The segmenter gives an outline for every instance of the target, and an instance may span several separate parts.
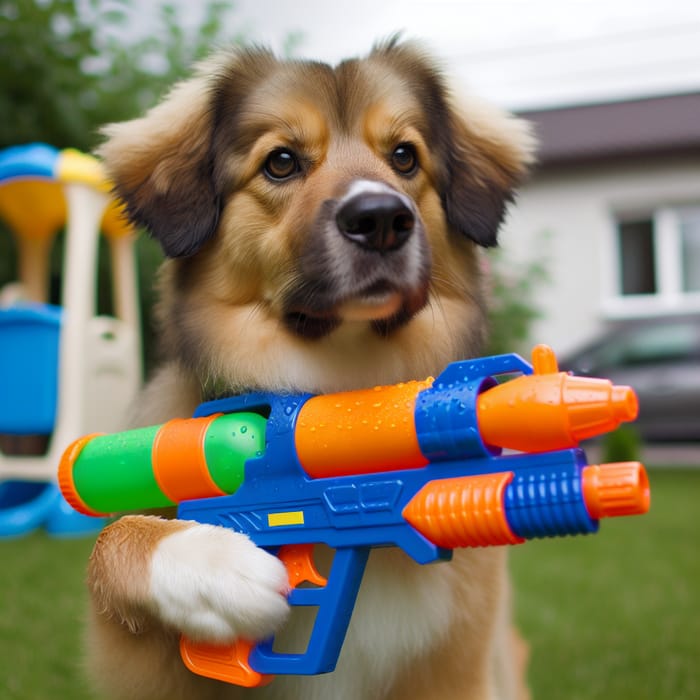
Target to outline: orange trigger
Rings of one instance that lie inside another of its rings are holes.
[[[313,544],[298,544],[294,545],[285,545],[280,548],[277,556],[287,569],[290,588],[296,588],[300,583],[307,582],[321,587],[325,587],[327,583],[327,579],[320,574],[315,566],[313,558]]]

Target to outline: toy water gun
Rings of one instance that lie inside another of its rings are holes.
[[[264,685],[275,674],[317,674],[335,669],[371,547],[399,546],[419,564],[450,559],[453,548],[516,544],[528,539],[596,532],[601,518],[645,513],[650,505],[649,485],[644,467],[637,462],[589,465],[579,441],[611,430],[637,416],[637,399],[632,389],[602,379],[582,378],[558,371],[555,355],[546,345],[534,348],[532,366],[515,353],[451,363],[437,378],[329,395],[277,395],[259,392],[200,404],[193,418],[108,436],[87,436],[67,449],[59,469],[59,482],[66,498],[77,510],[94,515],[179,504],[178,517],[223,526],[248,535],[254,543],[276,554],[289,569],[291,606],[316,606],[319,611],[305,652],[292,654],[273,650],[274,640],[239,642],[231,646],[195,643],[183,638],[180,649],[185,663],[195,673],[246,686]],[[315,568],[311,550],[319,542],[336,549],[327,581]]]

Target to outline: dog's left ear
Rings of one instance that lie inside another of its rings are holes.
[[[128,215],[137,225],[145,227],[159,242],[168,257],[180,257],[193,254],[215,232],[219,215],[219,203],[214,187],[210,154],[211,126],[211,91],[207,78],[199,75],[175,86],[163,101],[141,118],[104,127],[103,132],[107,139],[96,152],[103,160],[116,192],[125,203]]]
[[[508,203],[513,200],[515,188],[521,181],[534,161],[535,142],[529,124],[488,105],[466,101],[458,105],[452,104],[445,113],[438,137],[440,146],[439,187],[447,219],[453,228],[482,246],[496,246],[498,229],[503,220]]]

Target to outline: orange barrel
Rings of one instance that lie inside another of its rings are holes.
[[[414,419],[416,400],[419,392],[432,386],[433,379],[422,381],[412,381],[395,385],[335,394],[313,396],[301,407],[295,429],[295,444],[299,461],[306,472],[314,478],[341,476],[401,469],[419,468],[427,465],[428,461],[420,450]]]

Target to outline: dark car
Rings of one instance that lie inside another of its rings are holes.
[[[576,374],[610,378],[614,383],[629,385],[637,392],[640,407],[639,418],[635,425],[645,439],[653,441],[700,441],[700,314],[691,316],[670,315],[665,317],[630,320],[614,324],[596,340],[560,361],[561,369],[573,370]]]

